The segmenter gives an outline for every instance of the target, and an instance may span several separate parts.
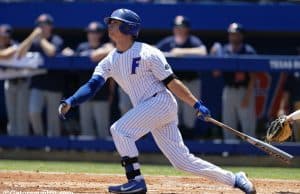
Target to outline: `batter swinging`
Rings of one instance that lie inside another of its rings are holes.
[[[116,148],[122,158],[122,164],[125,168],[127,178],[128,182],[118,186],[111,186],[107,189],[112,193],[146,193],[147,189],[145,181],[140,171],[140,165],[138,161],[138,150],[134,142],[150,131],[151,132],[158,146],[175,168],[214,180],[230,186],[239,188],[246,193],[256,193],[253,184],[249,181],[244,172],[233,174],[232,172],[224,170],[191,154],[188,149],[184,144],[182,137],[177,126],[177,103],[172,93],[201,113],[199,117],[203,119],[210,114],[209,110],[199,101],[191,93],[176,77],[161,51],[147,44],[135,41],[140,29],[141,22],[139,16],[133,11],[126,9],[118,9],[113,12],[110,17],[103,19],[108,26],[109,36],[116,46],[116,49],[109,53],[107,57],[102,60],[95,69],[92,78],[84,85],[72,96],[62,102],[59,108],[60,115],[63,116],[68,112],[71,107],[78,105],[93,96],[105,82],[110,77],[114,79],[130,97],[134,108],[129,111],[111,126],[111,132]]]

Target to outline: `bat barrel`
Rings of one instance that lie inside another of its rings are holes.
[[[276,147],[259,140],[249,136],[247,136],[248,142],[255,146],[259,148],[263,151],[274,157],[275,157],[287,163],[291,163],[290,162],[294,157],[291,155]]]
[[[290,162],[293,158],[293,156],[274,146],[273,146],[262,141],[245,134],[238,131],[210,117],[205,117],[206,121],[210,122],[222,128],[226,129],[230,131],[244,140],[253,145],[272,156],[286,163],[290,163]]]

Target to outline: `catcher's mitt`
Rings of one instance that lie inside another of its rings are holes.
[[[271,123],[267,131],[266,140],[269,142],[282,142],[288,139],[292,134],[292,130],[290,124],[287,120],[285,115],[282,115],[272,122]]]

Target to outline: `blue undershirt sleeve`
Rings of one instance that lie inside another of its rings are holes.
[[[103,77],[99,75],[93,75],[91,79],[85,84],[78,89],[72,96],[62,101],[64,102],[71,105],[73,107],[78,105],[86,101],[95,95],[100,88],[104,85],[105,81]]]

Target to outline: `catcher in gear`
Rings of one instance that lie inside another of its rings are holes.
[[[298,110],[286,116],[286,115],[279,116],[277,119],[272,122],[271,123],[267,131],[266,140],[266,141],[271,142],[276,142],[280,143],[285,141],[289,138],[290,138],[292,134],[292,130],[291,123],[296,120],[299,120],[300,118],[300,110]]]

